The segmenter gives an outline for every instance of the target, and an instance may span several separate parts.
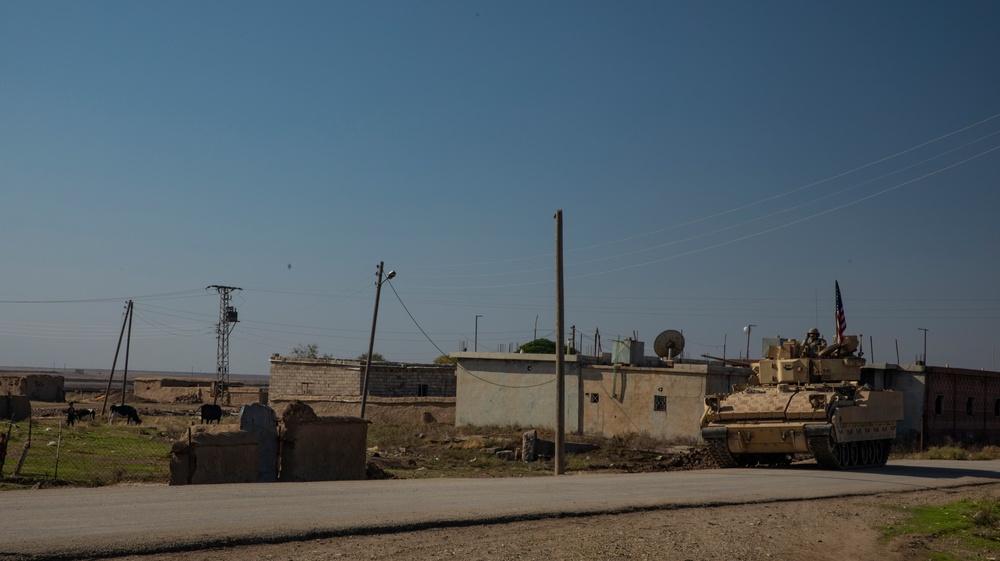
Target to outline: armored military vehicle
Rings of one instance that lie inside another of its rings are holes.
[[[731,467],[788,464],[795,454],[811,453],[822,468],[834,470],[883,466],[887,461],[891,444],[896,434],[896,422],[903,418],[903,396],[901,392],[877,390],[861,383],[865,360],[858,353],[858,336],[845,336],[842,342],[818,350],[794,340],[786,340],[779,346],[770,346],[765,358],[750,364],[754,374],[746,386],[734,388],[734,393],[706,396],[706,407],[702,420],[702,436],[708,444],[710,454],[721,467]]]

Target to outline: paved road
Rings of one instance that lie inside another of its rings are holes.
[[[1000,460],[980,462],[938,461],[896,461],[881,469],[837,472],[823,471],[807,463],[784,469],[739,469],[680,472],[487,479],[453,479],[214,485],[172,487],[152,486],[27,490],[0,493],[0,559],[60,559],[195,549],[213,545],[277,542],[354,533],[548,517],[559,514],[609,513],[690,505],[733,504],[794,499],[805,499],[946,487],[1000,481]]]

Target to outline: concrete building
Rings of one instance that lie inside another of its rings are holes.
[[[414,422],[431,421],[453,423],[456,390],[455,367],[451,365],[433,365],[386,362],[373,362],[369,373],[366,417],[370,419],[398,422]],[[356,360],[286,357],[275,354],[270,358],[270,401],[276,410],[293,401],[300,401],[309,405],[319,416],[350,416],[359,415],[365,362]]]
[[[606,437],[645,432],[666,440],[700,440],[700,422],[706,395],[731,392],[734,385],[746,384],[750,369],[724,366],[719,362],[665,361],[647,356],[636,365],[603,364],[595,358],[567,354],[565,362],[566,432]],[[904,393],[904,419],[897,424],[897,440],[920,448],[952,442],[1000,444],[1000,373],[956,368],[881,363],[867,365],[861,381],[876,389],[898,391]],[[539,354],[477,353],[462,352],[449,355],[458,361],[456,419],[458,425],[490,425],[555,428],[555,355]]]
[[[690,361],[666,361],[648,356],[635,365],[601,363],[594,357],[567,354],[565,362],[565,395],[566,429],[570,433],[608,437],[634,433],[646,433],[668,440],[694,441],[700,439],[700,420],[707,394],[730,392],[735,384],[745,384],[751,372],[746,368],[725,366],[720,362]],[[457,352],[449,355],[457,361],[456,425],[489,425],[555,428],[555,355],[545,354]]]
[[[898,440],[905,440],[920,448],[954,442],[989,444],[1000,444],[1000,372],[956,368],[915,365],[877,364],[870,367],[875,377],[865,381],[878,389],[884,388],[905,392],[905,417],[897,426]]]

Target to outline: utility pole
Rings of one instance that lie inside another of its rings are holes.
[[[220,295],[220,305],[219,322],[217,326],[217,377],[213,403],[218,404],[221,395],[225,405],[230,405],[229,379],[229,336],[238,321],[238,315],[235,309],[231,304],[232,293],[243,289],[236,287],[216,285],[211,285],[206,289],[215,289]]]
[[[564,345],[564,323],[563,264],[562,211],[558,209],[555,215],[556,223],[556,323],[556,387],[557,397],[555,443],[554,474],[559,475],[564,474],[565,412]]]
[[[362,397],[360,415],[361,419],[365,417],[366,404],[367,400],[369,373],[372,360],[374,340],[376,331],[381,285],[395,276],[395,271],[390,271],[383,281],[384,262],[380,262],[377,271],[376,294],[371,332],[362,385]]]
[[[918,330],[923,331],[923,353],[922,362],[925,367],[927,364],[926,356],[927,344],[927,335],[928,329],[924,328],[918,328]]]
[[[747,335],[747,340],[746,355],[745,359],[750,360],[749,354],[750,342],[750,335],[753,327],[757,326],[753,324],[748,324],[744,329]]]
[[[101,416],[105,414],[107,407],[108,398],[110,394],[113,378],[126,328],[128,324],[130,327],[130,319],[132,314],[133,300],[127,300],[125,307],[125,311],[123,317],[123,321],[118,342],[111,369],[109,379],[101,412]]]
[[[474,345],[474,352],[478,352],[478,319],[482,317],[482,315],[475,315],[475,322]]]

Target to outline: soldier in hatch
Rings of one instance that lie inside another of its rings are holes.
[[[815,356],[827,346],[826,341],[822,338],[818,329],[816,328],[811,328],[807,333],[807,335],[802,344],[803,346],[803,352],[805,356]]]

